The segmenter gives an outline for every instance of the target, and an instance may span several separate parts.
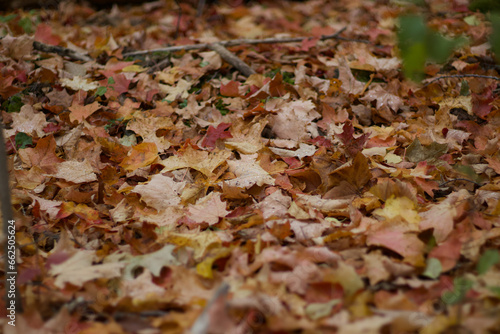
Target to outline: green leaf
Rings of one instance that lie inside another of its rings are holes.
[[[115,79],[114,81],[113,77],[109,77],[108,80],[108,84],[115,84]]]
[[[476,15],[471,15],[464,18],[464,22],[465,22],[470,26],[476,26],[480,25],[481,21]]]
[[[22,106],[24,105],[21,99],[20,95],[17,94],[12,96],[8,99],[2,103],[2,107],[9,113],[14,112],[19,112]]]
[[[493,287],[488,287],[488,289],[498,296],[500,299],[500,286],[491,286]]]
[[[26,34],[31,34],[33,31],[33,26],[30,17],[25,17],[21,19],[20,19],[18,23],[22,27]]]
[[[426,39],[428,33],[428,29],[425,25],[422,17],[411,15],[409,16],[402,16],[399,20],[400,28],[397,35],[398,39],[398,43],[400,50],[403,63],[403,69],[406,76],[413,80],[421,80],[424,76],[424,66],[427,58]]]
[[[443,36],[427,27],[422,17],[415,15],[408,15],[399,18],[398,43],[403,63],[403,69],[406,76],[413,80],[423,80],[426,61],[431,60],[440,63],[446,61],[454,49],[459,47],[467,42],[467,39],[463,37],[451,39]]]
[[[492,32],[490,36],[490,43],[492,47],[493,52],[495,53],[495,57],[498,63],[499,62],[500,64],[500,13],[495,13],[490,15],[490,17],[492,28]]]
[[[500,11],[500,2],[497,0],[475,0],[470,2],[469,9],[474,12],[479,10],[480,11],[484,13],[491,11]]]
[[[283,81],[289,84],[294,85],[295,83],[294,77],[294,73],[288,72],[284,72],[282,73],[283,77]]]
[[[204,67],[209,65],[210,63],[206,61],[202,61],[199,65],[200,67]]]
[[[178,108],[182,109],[186,107],[187,107],[188,102],[187,99],[185,99],[177,105],[180,107]]]
[[[454,279],[454,287],[452,291],[446,291],[443,293],[441,298],[446,304],[451,305],[460,303],[464,299],[466,294],[471,287],[473,282],[468,280],[463,277],[458,277]]]
[[[430,32],[428,35],[428,39],[427,41],[428,45],[429,59],[430,59],[438,63],[442,63],[446,61],[453,51],[466,43],[467,39],[463,37],[453,39],[447,38],[435,32]]]
[[[17,17],[17,14],[9,14],[11,15],[1,16],[0,19],[0,23],[6,23]]]
[[[95,95],[98,96],[103,96],[107,91],[107,87],[102,86],[100,87],[96,90],[96,91]]]
[[[220,99],[216,102],[215,106],[223,116],[229,113],[231,111],[225,107],[229,106],[228,105],[228,104],[223,103],[223,101],[224,100]]]
[[[462,80],[461,85],[460,92],[460,96],[469,96],[470,94],[470,89],[467,80]]]
[[[442,271],[442,267],[441,263],[439,259],[433,258],[429,258],[427,261],[427,265],[425,270],[423,274],[421,275],[428,277],[432,279],[435,279],[439,277]]]
[[[448,151],[448,144],[441,144],[434,142],[427,146],[423,146],[417,137],[408,147],[406,151],[406,158],[411,162],[431,161],[435,160],[444,154]]]
[[[489,269],[495,265],[500,262],[500,253],[496,250],[491,249],[485,251],[480,258],[477,264],[477,271],[479,275],[482,275],[486,273]]]
[[[17,148],[19,149],[23,149],[33,144],[32,139],[29,135],[23,132],[18,132],[15,136],[15,143]]]

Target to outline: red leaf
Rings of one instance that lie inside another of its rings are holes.
[[[337,135],[343,143],[348,154],[353,157],[359,152],[363,149],[364,145],[368,138],[368,134],[364,134],[357,138],[354,138],[353,133],[354,135],[354,129],[351,122],[349,121],[344,125],[342,134]]]
[[[61,37],[60,37],[56,35],[52,34],[52,27],[48,25],[42,23],[37,26],[37,29],[35,33],[35,40],[46,44],[53,45],[58,45],[61,41]]]
[[[239,95],[239,88],[240,84],[239,82],[231,81],[226,85],[222,84],[220,88],[220,94],[224,96],[233,97],[238,97]]]
[[[492,108],[491,104],[494,100],[494,95],[491,86],[486,88],[482,94],[472,94],[473,104],[473,112],[478,116],[483,119],[491,112]]]
[[[231,123],[220,123],[217,127],[217,128],[212,127],[214,126],[209,126],[206,137],[204,139],[202,143],[203,148],[204,147],[209,147],[214,148],[217,140],[218,139],[232,138],[232,136],[230,132],[225,130],[228,129],[231,125]]]

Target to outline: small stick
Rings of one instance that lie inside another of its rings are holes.
[[[477,186],[480,187],[483,185],[469,179],[461,178],[457,178],[455,179],[454,179],[444,182],[440,184],[439,185],[440,188],[449,183],[457,181],[464,181],[472,183]]]
[[[89,61],[93,60],[92,58],[88,56],[67,48],[59,46],[48,45],[34,40],[33,45],[34,49],[43,52],[49,53],[53,53],[75,60],[85,61]]]
[[[469,77],[486,79],[490,79],[500,81],[500,77],[491,76],[474,74],[458,74],[454,75],[445,75],[434,78],[427,82],[423,87],[425,87],[436,81],[447,78],[464,78]]]
[[[218,43],[213,43],[209,45],[210,49],[217,52],[225,61],[232,65],[237,69],[245,76],[247,77],[251,75],[257,73],[253,69],[235,55],[227,49],[222,45]]]
[[[229,40],[217,42],[219,44],[226,47],[239,45],[246,44],[263,44],[284,43],[303,42],[301,41],[311,38],[309,37],[295,37],[291,38],[277,38],[255,39],[241,39]],[[184,51],[210,48],[210,43],[203,43],[201,44],[197,44],[173,46],[162,48],[149,50],[130,52],[122,54],[125,57],[130,56],[134,56],[145,55],[150,53],[159,52],[172,52],[186,50]],[[324,35],[319,38],[321,40],[335,39],[342,40],[352,41],[364,43],[369,43],[368,41],[360,40],[353,40],[337,36],[344,31],[345,31],[346,27],[344,27],[334,34],[328,35]]]

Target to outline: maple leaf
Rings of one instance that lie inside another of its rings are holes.
[[[371,174],[369,168],[369,161],[362,153],[358,152],[352,161],[341,166],[330,173],[330,182],[334,185],[338,185],[342,182],[346,182],[353,186],[355,191],[362,188],[371,178]]]
[[[336,135],[343,143],[349,156],[353,157],[362,150],[369,136],[368,134],[364,134],[356,138],[354,136],[354,128],[351,122],[349,121],[344,124],[342,133]]]
[[[183,168],[192,168],[199,171],[208,177],[212,175],[213,170],[226,161],[229,157],[232,154],[226,150],[209,153],[205,151],[196,150],[190,146],[188,146],[181,156],[172,156],[160,162],[164,167],[164,171],[170,171]]]
[[[93,262],[97,261],[97,256],[94,251],[86,250],[79,250],[72,257],[60,264],[52,265],[49,271],[50,274],[56,277],[54,283],[57,288],[64,289],[66,282],[78,287],[82,287],[84,283],[95,279],[104,278],[108,279],[118,277],[121,275],[121,270],[125,267],[125,263],[121,262],[114,262],[99,264],[93,264]]]
[[[226,131],[231,125],[231,123],[220,123],[217,127],[217,128],[212,127],[214,126],[209,126],[206,136],[203,140],[201,145],[205,147],[209,147],[214,148],[217,140],[220,139],[232,138],[231,132],[227,131]]]
[[[50,174],[56,173],[56,165],[64,160],[57,157],[55,151],[56,147],[56,143],[52,134],[39,140],[35,148],[27,148],[19,150],[19,155],[22,161],[30,167],[35,166],[39,167],[46,172]]]
[[[81,90],[85,91],[89,91],[96,90],[99,86],[99,84],[94,82],[89,83],[87,80],[80,76],[74,76],[73,79],[63,78],[60,80],[63,87],[67,87],[70,88],[75,91]]]
[[[270,121],[273,131],[279,138],[288,139],[299,141],[303,139],[309,139],[318,135],[317,130],[317,125],[311,122],[315,119],[319,118],[320,114],[315,110],[315,106],[310,100],[304,101],[299,100],[297,101],[286,102],[276,106],[278,113],[270,117]]]
[[[263,148],[263,145],[261,139],[261,134],[266,125],[268,121],[265,119],[260,119],[259,121],[254,123],[250,125],[246,124],[243,120],[237,120],[232,126],[232,134],[233,138],[225,141],[225,146],[229,148],[236,149],[240,152],[246,154],[252,154],[257,152]]]
[[[162,137],[158,137],[156,134],[158,130],[163,129],[168,130],[174,127],[174,125],[171,119],[166,117],[151,117],[153,116],[146,117],[142,114],[138,114],[132,119],[127,123],[127,129],[134,131],[137,135],[141,136],[144,142],[154,143],[160,152],[164,151],[170,147],[170,143],[166,139]]]
[[[141,195],[141,199],[148,205],[158,210],[168,209],[168,207],[178,205],[181,200],[179,196],[182,190],[185,186],[187,182],[176,182],[173,178],[159,174],[155,174],[148,183],[135,186],[134,190],[131,191]]]
[[[265,184],[274,185],[274,179],[260,166],[256,160],[258,154],[246,155],[242,154],[240,160],[228,160],[227,162],[229,166],[230,171],[234,173],[238,177],[231,180],[224,181],[224,183],[231,187],[238,187],[247,189],[254,185],[262,186]]]
[[[257,205],[262,211],[264,219],[267,219],[273,216],[278,217],[282,217],[287,213],[291,203],[291,197],[283,195],[282,191],[278,190],[268,196],[262,201]]]
[[[155,284],[152,280],[153,278],[152,274],[148,268],[143,269],[142,273],[133,279],[125,279],[121,281],[120,288],[121,295],[131,297],[134,302],[149,300],[158,300],[165,292],[164,288]]]
[[[11,124],[12,130],[6,130],[6,135],[9,136],[14,134],[17,132],[22,132],[28,134],[32,136],[35,135],[39,137],[44,137],[45,133],[44,129],[48,123],[44,114],[39,112],[35,112],[32,106],[28,105],[23,105],[19,113],[14,113],[12,116],[13,123]]]
[[[84,204],[77,204],[77,205],[73,202],[63,202],[57,215],[59,219],[65,218],[73,214],[80,218],[84,221],[89,225],[98,224],[102,224],[102,220],[99,217],[99,212],[95,210]]]
[[[95,181],[97,180],[97,176],[93,171],[91,164],[86,160],[82,161],[76,161],[64,161],[57,165],[57,172],[53,174],[54,177],[63,179],[70,182],[77,183],[83,183]]]
[[[72,122],[76,121],[81,122],[98,110],[101,108],[100,104],[96,101],[95,100],[92,104],[84,105],[72,105],[72,106],[68,108],[71,112],[69,118],[70,116],[70,121]]]
[[[204,222],[210,225],[218,224],[219,218],[225,217],[230,211],[226,211],[226,203],[221,200],[221,194],[219,193],[212,192],[204,197],[198,200],[195,205],[190,205],[188,209],[188,217],[192,220],[197,223],[202,223]]]
[[[428,211],[419,213],[423,220],[419,223],[422,230],[432,228],[434,229],[433,234],[438,244],[444,241],[452,231],[454,226],[454,219],[457,214],[457,208],[456,210],[457,203],[467,200],[470,196],[467,190],[463,189],[459,191],[451,194],[443,201],[438,204],[431,207]]]
[[[299,149],[295,150],[289,150],[277,148],[274,148],[270,147],[269,149],[274,153],[282,157],[297,157],[301,159],[307,156],[311,156],[315,154],[317,148],[313,145],[308,145],[303,143],[299,143]]]
[[[339,79],[342,83],[342,90],[349,94],[358,95],[363,92],[365,88],[365,84],[355,79],[347,62],[346,58],[342,58],[338,61],[339,69]]]
[[[385,90],[379,85],[374,85],[365,95],[364,97],[359,100],[364,101],[370,102],[376,100],[376,109],[389,108],[394,112],[398,111],[403,104],[403,100],[399,97],[395,95],[389,93]]]
[[[165,242],[173,244],[181,247],[185,246],[190,247],[194,250],[194,259],[198,261],[201,259],[208,249],[216,248],[220,247],[222,242],[221,238],[218,233],[208,230],[203,231],[195,231],[195,233],[180,233],[169,231],[165,231],[159,235],[159,239]]]
[[[183,79],[180,79],[175,86],[171,86],[162,84],[159,84],[159,87],[162,92],[166,94],[165,100],[171,101],[175,101],[178,98],[186,99],[189,95],[188,91],[191,87],[193,82],[189,82]]]
[[[158,157],[158,150],[155,144],[147,142],[143,142],[133,147],[128,156],[124,158],[120,165],[122,167],[127,171],[131,171],[135,170],[139,168],[148,166],[154,162]]]
[[[174,254],[176,247],[175,245],[167,244],[162,248],[154,252],[148,254],[135,256],[131,258],[127,257],[124,261],[126,262],[126,266],[123,273],[123,278],[128,280],[133,279],[135,270],[140,267],[148,269],[153,276],[160,276],[162,268],[172,266],[181,265],[181,263]],[[112,255],[107,258],[110,259]]]
[[[407,263],[417,266],[424,266],[424,260],[423,253],[426,245],[420,240],[416,234],[412,232],[413,227],[401,224],[396,224],[394,222],[384,222],[377,226],[373,227],[373,230],[369,232],[368,236],[366,241],[367,245],[373,245],[385,247],[403,256]]]
[[[403,220],[414,226],[416,230],[418,225],[421,219],[416,210],[415,202],[406,197],[392,197],[387,199],[384,208],[374,210],[373,215],[381,217],[388,221],[399,220]]]

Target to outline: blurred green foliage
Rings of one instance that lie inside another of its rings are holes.
[[[439,63],[445,62],[454,50],[467,42],[467,39],[463,37],[455,38],[448,38],[428,28],[421,16],[413,15],[399,17],[400,28],[398,32],[398,42],[403,62],[403,67],[405,75],[411,79],[417,81],[423,80],[424,76],[425,62],[432,61]]]
[[[493,52],[495,53],[496,61],[500,63],[500,12],[496,12],[498,13],[491,13],[490,15],[490,19],[492,27],[492,33],[490,37],[490,41],[492,48]]]

